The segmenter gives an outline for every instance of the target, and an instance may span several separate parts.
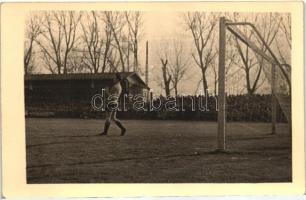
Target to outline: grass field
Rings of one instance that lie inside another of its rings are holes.
[[[103,120],[83,119],[50,119],[28,118],[26,122],[27,176],[28,183],[189,183],[193,182],[203,183],[246,182],[291,182],[291,137],[286,124],[279,124],[277,128],[277,135],[269,135],[270,129],[270,123],[227,123],[227,145],[228,153],[216,153],[212,151],[216,148],[217,123],[213,122],[187,121],[145,121],[135,120],[123,121],[128,130],[126,136],[120,137],[120,130],[112,124],[109,136],[95,136],[103,128]]]

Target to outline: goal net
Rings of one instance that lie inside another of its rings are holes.
[[[219,28],[219,77],[222,79],[222,72],[224,80],[219,80],[219,101],[218,124],[218,149],[225,150],[226,120],[240,121],[263,121],[272,123],[272,133],[275,133],[275,124],[280,121],[287,122],[291,128],[291,66],[287,63],[281,63],[279,57],[275,51],[276,47],[272,40],[266,39],[257,28],[254,24],[247,22],[233,22],[221,17]],[[240,64],[242,63],[242,70],[233,72],[237,78],[229,77],[227,70],[227,56],[233,48],[236,48],[236,52],[240,55]],[[244,100],[238,105],[233,105],[238,102],[231,99],[231,93],[236,93],[236,95],[245,95]],[[247,106],[246,112],[236,112],[239,114],[243,116],[235,116],[235,110],[242,109]],[[237,90],[233,92],[235,84],[243,87]],[[225,103],[221,101],[224,94],[224,99]],[[231,115],[227,116],[228,110]],[[239,120],[233,118],[241,117]],[[231,39],[227,36],[231,34]],[[253,66],[257,66],[255,70]],[[252,53],[252,58],[250,58]]]

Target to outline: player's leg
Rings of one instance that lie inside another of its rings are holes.
[[[112,116],[112,118],[117,126],[121,129],[121,136],[125,135],[126,129],[123,125],[119,119],[117,119],[116,113],[118,112],[115,111]]]
[[[109,129],[111,120],[112,112],[111,113],[107,112],[106,113],[106,118],[104,127],[104,131],[100,134],[103,135],[107,135],[107,133]]]

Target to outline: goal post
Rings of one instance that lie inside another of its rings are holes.
[[[221,17],[219,23],[219,52],[218,75],[219,79],[218,84],[218,139],[217,150],[221,150],[221,151],[225,150],[225,125],[226,121],[225,105],[226,101],[225,90],[225,66],[226,46],[226,22],[225,17]]]
[[[275,92],[276,92],[275,90],[276,78],[276,74],[275,69],[276,71],[276,66],[273,64],[272,63],[271,70],[271,102],[271,134],[276,134],[276,130],[277,116],[277,110]]]
[[[282,64],[279,62],[269,46],[264,40],[257,29],[252,23],[246,22],[232,22],[228,20],[224,17],[219,17],[219,52],[218,75],[218,128],[217,151],[224,151],[226,148],[226,108],[225,73],[226,45],[226,31],[228,30],[232,34],[239,40],[245,44],[254,51],[254,53],[261,57],[269,63],[271,67],[271,69],[268,73],[269,78],[271,86],[271,130],[272,134],[276,134],[277,110],[277,103],[278,101],[289,123],[291,123],[291,105],[286,98],[282,97],[282,94],[277,94],[276,89],[278,83],[276,83],[276,68],[280,71],[278,75],[281,76],[284,81],[287,85],[289,89],[289,96],[291,93],[291,87],[290,72],[287,72],[284,67],[288,67],[291,68],[291,66],[287,64]],[[267,50],[269,54],[268,54],[260,48],[240,31],[236,26],[249,26],[254,31],[261,42]]]

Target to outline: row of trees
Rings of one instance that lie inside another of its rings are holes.
[[[32,73],[35,65],[36,54],[40,54],[40,60],[50,73],[64,74],[68,73],[81,72],[99,73],[121,71],[140,71],[139,60],[139,43],[142,37],[144,21],[142,12],[116,12],[104,11],[98,12],[94,11],[90,12],[60,11],[31,13],[28,19],[26,29],[25,52],[24,60],[25,74]],[[218,72],[218,25],[219,17],[223,16],[233,21],[245,21],[253,23],[259,30],[265,41],[276,53],[282,63],[290,64],[291,42],[291,19],[289,14],[269,13],[250,13],[246,14],[236,13],[220,13],[186,12],[179,16],[183,30],[189,39],[171,35],[170,40],[160,39],[160,47],[156,53],[158,58],[158,69],[149,72],[157,74],[158,84],[162,87],[166,96],[173,94],[177,96],[180,92],[180,86],[188,71],[196,71],[191,69],[194,65],[200,73],[201,77],[196,86],[196,93],[200,87],[205,91],[211,89],[217,94]],[[226,62],[226,85],[242,84],[248,94],[255,94],[258,89],[267,82],[265,70],[267,63],[247,46],[228,32],[226,38],[227,43]],[[248,27],[238,27],[246,36],[260,47],[262,51],[267,52],[266,48],[259,40],[255,33]],[[244,79],[242,83],[237,83],[237,79],[241,79],[242,75]]]
[[[163,82],[161,84],[164,89],[166,96],[170,95],[170,91],[173,90],[176,96],[178,92],[177,89],[178,83],[185,75],[186,69],[186,65],[193,61],[201,73],[201,80],[198,82],[197,91],[201,83],[205,92],[209,89],[208,78],[213,77],[213,90],[215,94],[217,93],[218,73],[218,20],[221,15],[235,22],[249,22],[254,23],[259,30],[265,41],[273,50],[278,55],[278,59],[283,63],[290,64],[291,40],[291,26],[290,15],[286,14],[273,13],[257,14],[248,14],[230,13],[217,14],[198,12],[190,12],[183,14],[182,19],[184,23],[185,31],[191,35],[193,46],[193,51],[181,53],[181,49],[180,41],[173,41],[172,50],[163,47],[160,51],[161,53],[160,59],[161,61]],[[226,37],[227,44],[226,61],[226,79],[227,85],[232,84],[238,84],[233,77],[242,71],[244,79],[244,87],[247,93],[251,95],[255,93],[267,80],[266,74],[263,73],[265,67],[270,69],[270,67],[264,66],[268,64],[263,58],[257,55],[246,45],[240,41],[229,32]],[[250,27],[242,26],[238,28],[264,52],[268,51]],[[166,52],[172,53],[172,58],[169,59]]]
[[[131,67],[135,71],[139,70],[138,55],[138,44],[140,37],[141,28],[143,23],[141,12],[109,12],[111,11],[98,12],[94,11],[85,13],[72,11],[57,11],[45,12],[32,13],[28,19],[26,26],[25,52],[24,61],[25,75],[34,71],[34,58],[38,58],[33,54],[42,54],[41,59],[49,72],[53,73],[62,74],[77,72],[81,72],[102,73],[108,71],[129,71]],[[35,44],[37,47],[34,51]],[[129,61],[133,61],[132,65]]]

